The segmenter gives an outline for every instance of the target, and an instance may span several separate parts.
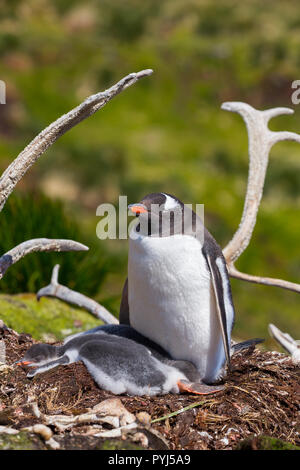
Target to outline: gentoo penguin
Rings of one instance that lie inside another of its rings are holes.
[[[17,361],[16,365],[28,366],[34,369],[27,374],[29,378],[60,365],[64,365],[79,361],[82,361],[98,385],[102,388],[115,394],[126,393],[132,395],[153,395],[186,391],[202,395],[223,390],[223,386],[208,386],[200,383],[200,376],[195,366],[187,361],[176,361],[154,350],[125,337],[118,336],[111,334],[104,333],[81,335],[71,339],[61,346],[54,346],[47,344],[37,344],[32,346],[21,360]]]
[[[130,205],[131,212],[138,217],[138,224],[131,230],[129,238],[128,277],[124,285],[120,309],[120,323],[129,324],[136,330],[162,347],[171,355],[173,359],[191,361],[196,367],[204,383],[215,383],[223,374],[225,362],[230,363],[230,340],[235,315],[226,263],[219,245],[204,226],[201,219],[188,207],[175,197],[166,193],[153,193],[144,197],[139,203]]]

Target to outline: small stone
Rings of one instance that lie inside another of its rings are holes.
[[[151,416],[146,412],[138,412],[136,416],[137,420],[144,425],[150,425],[151,421]]]
[[[46,441],[47,441],[51,438],[53,434],[51,430],[48,426],[41,424],[37,424],[33,426],[32,426],[32,432],[36,433],[34,434],[38,434]],[[27,430],[31,430],[31,429],[27,428]]]
[[[132,437],[133,442],[139,443],[144,447],[148,447],[149,442],[147,436],[141,432],[136,432]]]
[[[56,450],[60,449],[60,445],[56,440],[51,437],[50,439],[46,441],[46,445],[50,447],[51,449]]]

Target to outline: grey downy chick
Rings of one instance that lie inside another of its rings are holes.
[[[44,344],[38,344],[31,347],[17,364],[32,367],[27,376],[31,377],[44,372],[60,365],[70,364],[78,361],[82,361],[100,388],[116,394],[126,393],[132,395],[153,395],[186,391],[198,394],[206,394],[221,391],[224,386],[209,386],[201,383],[198,371],[193,364],[187,361],[176,361],[163,354],[127,338],[110,334],[97,334],[81,335],[71,339],[62,346],[55,346]]]

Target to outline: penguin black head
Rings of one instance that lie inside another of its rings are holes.
[[[57,358],[57,347],[46,344],[36,344],[31,347],[26,353],[23,358],[14,364],[20,365],[24,365],[39,364],[45,361]]]
[[[173,235],[173,234],[182,232],[182,216],[184,209],[184,204],[179,199],[172,195],[165,193],[150,193],[143,198],[139,203],[131,204],[128,206],[132,213],[139,217],[139,223],[136,228],[136,231],[142,233],[143,235],[160,236]]]

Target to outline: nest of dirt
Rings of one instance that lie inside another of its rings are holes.
[[[131,424],[120,426],[120,421],[102,420],[100,424],[92,418],[84,420],[79,418],[94,410],[103,402],[110,403],[109,399],[116,400],[116,396],[99,388],[81,362],[53,369],[32,379],[27,378],[26,371],[17,366],[8,367],[22,357],[26,351],[34,342],[30,335],[19,334],[3,326],[0,330],[0,338],[6,349],[6,366],[0,367],[0,427],[20,431],[40,423],[46,423],[50,430],[54,439],[61,444],[61,448],[97,448],[96,441],[105,437],[119,437],[124,443],[128,441],[138,443],[142,448],[159,449],[229,449],[244,448],[246,442],[251,442],[248,448],[256,448],[257,436],[266,435],[296,445],[300,445],[300,386],[299,382],[300,368],[293,364],[289,357],[280,353],[251,348],[234,355],[232,359],[232,371],[226,378],[224,391],[209,396],[181,395],[167,395],[152,397],[141,397],[122,395],[117,400],[132,415]],[[57,424],[51,417],[73,420],[73,424],[65,428]],[[90,440],[77,441],[84,436]]]

